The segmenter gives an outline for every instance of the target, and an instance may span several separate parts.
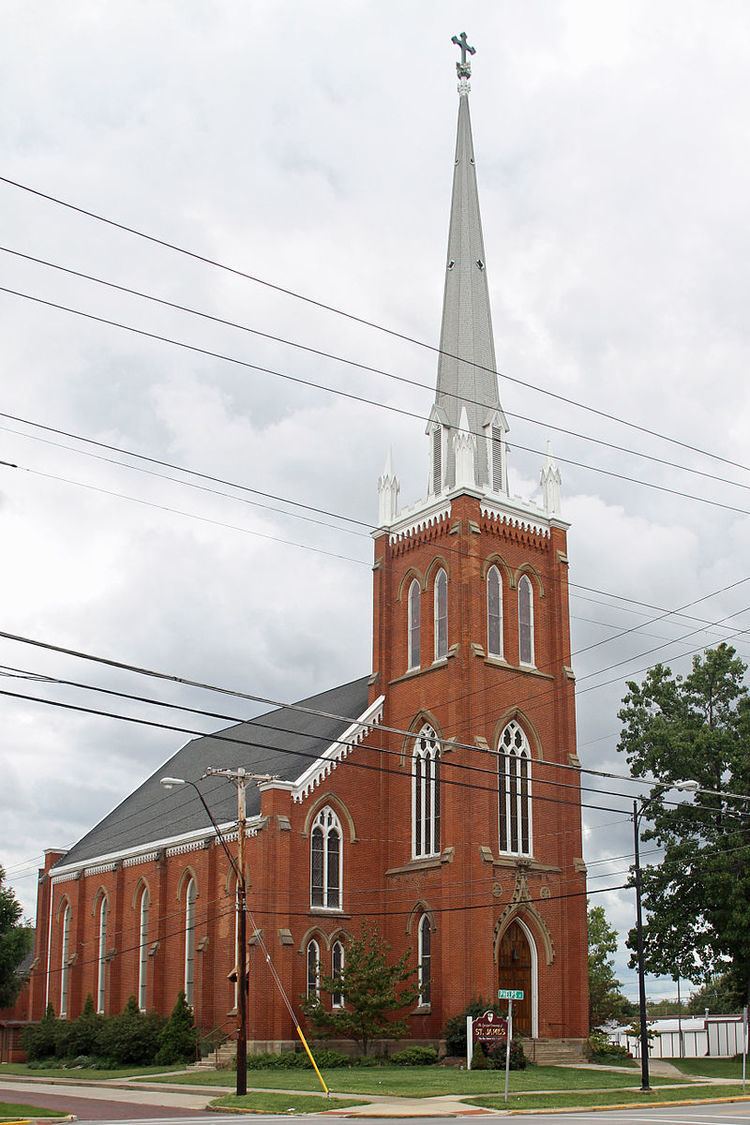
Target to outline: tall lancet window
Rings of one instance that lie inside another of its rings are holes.
[[[423,914],[420,921],[418,931],[418,1006],[429,1006],[431,1002],[431,934],[430,921],[427,914]]]
[[[344,1007],[344,994],[341,987],[341,976],[344,970],[344,961],[345,957],[343,944],[339,939],[332,945],[332,970],[331,975],[336,984],[336,988],[331,994],[331,1003],[333,1008],[340,1008]]]
[[[415,858],[438,855],[440,851],[440,798],[439,767],[440,749],[434,729],[426,724],[422,729],[416,741],[412,759],[412,790],[413,854]]]
[[[68,1014],[70,970],[70,935],[72,911],[69,903],[66,903],[62,917],[61,950],[60,1005],[60,1016],[65,1018]]]
[[[195,907],[197,892],[195,879],[191,877],[187,885],[185,901],[185,952],[184,975],[184,990],[187,1003],[191,1008],[194,1004],[195,966],[195,938],[196,916]]]
[[[149,925],[150,895],[147,886],[144,886],[141,893],[139,907],[139,963],[138,986],[138,1005],[141,1011],[145,1011],[147,1006],[148,935]]]
[[[447,592],[448,584],[446,572],[441,568],[437,573],[434,585],[434,645],[435,661],[447,657],[448,649],[448,603]]]
[[[306,994],[308,998],[319,998],[320,992],[320,948],[317,941],[313,939],[308,944],[306,952],[306,966],[307,970],[306,975],[307,979],[306,984]]]
[[[503,601],[502,582],[500,572],[497,566],[492,565],[487,574],[487,646],[488,656],[503,657]]]
[[[332,909],[342,909],[342,866],[343,858],[341,825],[332,809],[326,805],[316,816],[311,833],[311,906]]]
[[[534,666],[534,612],[533,591],[530,579],[524,574],[518,584],[519,647],[519,659],[521,664]]]
[[[432,430],[431,439],[431,473],[432,493],[437,494],[442,490],[443,476],[443,442],[442,427],[438,425]]]
[[[108,916],[108,900],[106,895],[102,895],[99,910],[98,942],[97,977],[97,1013],[101,1014],[105,1013],[106,991],[106,963]]]
[[[420,627],[421,605],[421,590],[419,581],[415,578],[410,585],[408,595],[408,625],[408,670],[420,668]]]
[[[501,852],[522,855],[531,855],[531,755],[528,740],[524,732],[515,721],[511,721],[501,734],[499,750],[499,843]]]

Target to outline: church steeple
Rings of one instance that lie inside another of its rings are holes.
[[[456,437],[465,416],[474,439],[474,481],[477,488],[507,493],[505,437],[508,427],[499,399],[485,256],[479,204],[469,105],[471,67],[466,54],[474,54],[476,49],[468,45],[465,32],[451,40],[461,49],[461,62],[457,62],[459,107],[451,208],[436,395],[427,430],[430,440],[430,493],[435,495],[465,483],[466,472],[460,482],[456,473]]]

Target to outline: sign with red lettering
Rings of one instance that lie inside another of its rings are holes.
[[[473,1033],[475,1040],[490,1044],[505,1042],[507,1038],[507,1020],[491,1011],[487,1011],[482,1015],[473,1019]]]

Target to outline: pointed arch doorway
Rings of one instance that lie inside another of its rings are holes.
[[[510,924],[501,937],[498,953],[498,987],[506,989],[519,989],[524,991],[524,1001],[514,1001],[513,1008],[514,1032],[524,1036],[534,1037],[536,1030],[535,1023],[536,950],[531,935],[525,926],[517,919]]]

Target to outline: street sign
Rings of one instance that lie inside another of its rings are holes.
[[[523,990],[505,989],[499,989],[497,995],[499,1000],[523,1000],[525,995]]]

